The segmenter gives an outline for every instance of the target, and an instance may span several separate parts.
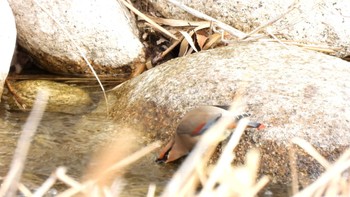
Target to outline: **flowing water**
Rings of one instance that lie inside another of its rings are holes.
[[[101,114],[72,115],[60,113],[53,113],[45,112],[44,116],[33,140],[27,160],[21,182],[28,186],[32,191],[39,187],[50,175],[58,166],[65,166],[68,170],[67,174],[79,181],[91,161],[91,157],[105,144],[119,132],[112,121]],[[173,174],[178,166],[175,164],[159,165],[154,162],[157,153],[153,153],[146,156],[128,168],[123,176],[125,185],[121,196],[146,196],[150,184],[153,183],[157,185],[157,194],[161,191]],[[30,113],[25,112],[9,111],[4,108],[5,102],[2,101],[0,109],[0,176],[4,177],[8,170],[12,157],[22,126]],[[273,186],[270,188],[261,192],[261,196],[287,196],[286,186]],[[53,196],[55,191],[65,189],[64,184],[60,183],[55,185],[54,189],[50,191]],[[146,145],[142,140],[136,140],[130,143],[138,144],[138,149]]]
[[[93,154],[114,135],[118,132],[114,126],[112,121],[100,114],[95,116],[87,115],[72,115],[60,113],[53,113],[45,112],[44,116],[32,142],[21,181],[30,188],[34,189],[41,185],[58,166],[65,166],[68,170],[67,174],[78,180],[83,174],[90,161]],[[124,175],[125,186],[123,196],[145,196],[150,183],[155,183],[159,190],[164,186],[174,172],[175,166],[171,165],[169,166],[159,165],[154,162],[156,156],[153,152],[129,167]],[[0,176],[4,177],[8,170],[22,126],[25,122],[29,114],[28,112],[7,111],[4,107],[5,104],[2,101],[0,111]],[[65,187],[61,184],[57,184],[56,189],[61,190]],[[140,148],[145,145],[140,143],[138,147]]]

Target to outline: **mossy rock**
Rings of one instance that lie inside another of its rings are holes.
[[[11,85],[14,91],[15,95],[9,95],[7,100],[10,110],[22,110],[29,111],[32,107],[37,93],[39,89],[44,89],[49,91],[49,98],[47,106],[45,111],[56,112],[61,112],[71,114],[78,114],[86,112],[93,106],[93,102],[88,92],[78,87],[76,87],[62,83],[44,80],[27,80],[23,81],[16,82]],[[19,106],[22,104],[23,108]]]

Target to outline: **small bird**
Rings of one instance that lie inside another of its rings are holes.
[[[228,129],[232,130],[236,127],[239,120],[246,117],[251,116],[248,114],[244,114],[237,116],[233,116],[231,112],[227,111],[230,106],[201,106],[188,112],[181,120],[173,137],[170,141],[161,151],[156,161],[158,163],[166,163],[174,161],[188,154],[192,149],[199,139],[201,134],[203,134],[207,130],[214,124],[222,117],[233,117],[234,119],[230,125],[229,125]],[[249,128],[256,128],[259,130],[265,127],[263,124],[256,122],[249,122],[247,126]]]

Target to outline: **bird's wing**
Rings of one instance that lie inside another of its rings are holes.
[[[201,124],[196,128],[192,131],[191,135],[194,136],[200,135],[204,133],[207,130],[214,124],[222,117],[222,114],[220,113],[217,115],[216,115],[211,119],[206,122],[204,122]]]

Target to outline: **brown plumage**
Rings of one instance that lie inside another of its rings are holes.
[[[174,161],[188,154],[192,149],[199,139],[200,135],[208,129],[222,117],[232,117],[233,119],[232,123],[228,129],[234,129],[240,118],[248,117],[250,114],[245,114],[238,116],[233,116],[231,112],[227,111],[228,106],[201,106],[190,111],[184,116],[180,122],[172,139],[168,143],[161,151],[156,161],[160,163],[166,163]],[[249,122],[247,127],[261,129],[265,127],[261,124],[256,122]]]

